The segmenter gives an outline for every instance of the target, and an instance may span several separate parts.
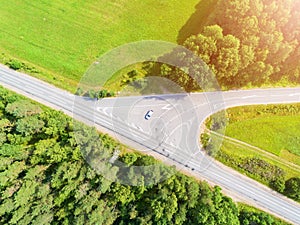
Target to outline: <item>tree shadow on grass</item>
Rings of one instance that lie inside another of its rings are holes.
[[[203,26],[207,25],[208,19],[212,14],[218,1],[219,0],[201,0],[195,7],[195,11],[191,16],[187,22],[185,24],[180,30],[177,39],[177,43],[179,44],[183,44],[186,39],[192,35],[194,35],[199,34],[202,30]]]

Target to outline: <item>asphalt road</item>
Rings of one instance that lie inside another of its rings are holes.
[[[238,91],[202,93],[128,97],[104,99],[99,101],[76,97],[67,92],[29,76],[10,70],[0,65],[0,84],[8,88],[53,108],[61,110],[67,114],[90,125],[95,125],[103,131],[106,131],[119,140],[143,152],[154,151],[162,156],[168,163],[173,162],[177,165],[181,165],[187,169],[194,175],[222,187],[230,195],[235,196],[295,224],[300,224],[300,205],[293,201],[238,173],[231,169],[221,165],[203,153],[200,148],[199,141],[200,124],[211,114],[220,110],[233,106],[276,103],[291,103],[300,102],[300,88],[281,88]],[[145,120],[144,115],[151,108],[154,112],[150,120]]]

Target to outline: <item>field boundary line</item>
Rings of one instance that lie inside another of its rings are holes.
[[[253,151],[255,150],[261,152],[264,156],[281,164],[283,164],[286,166],[287,166],[292,169],[300,170],[300,166],[294,163],[288,161],[273,154],[265,150],[247,143],[240,140],[217,133],[217,132],[206,129],[208,132],[213,134],[221,138],[223,138],[232,143],[241,147],[246,147]]]

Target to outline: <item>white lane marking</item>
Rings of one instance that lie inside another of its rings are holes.
[[[161,106],[166,106],[165,102],[163,105],[162,103],[160,104],[152,103],[154,104],[142,105],[137,105],[133,106],[136,108],[151,107]],[[124,107],[128,108],[128,105],[118,106],[119,105],[115,105],[113,106],[105,106],[105,108],[120,108]],[[104,108],[102,107],[97,107],[100,108]],[[171,105],[170,110],[172,107]],[[170,105],[169,103],[168,105]],[[162,107],[164,108],[166,107]]]
[[[102,112],[104,111],[106,107],[105,108],[99,107],[97,107],[97,111]]]
[[[240,97],[226,97],[225,95],[224,100],[224,101],[235,100],[240,99]]]
[[[271,97],[282,97],[284,95],[271,95]]]
[[[175,142],[170,142],[169,145],[173,147],[177,147],[176,146],[174,143]]]
[[[144,131],[142,128],[138,126],[134,123],[130,123],[127,125],[131,125],[130,126],[135,128],[141,131]]]
[[[169,110],[173,108],[171,104],[168,104],[163,107],[161,108],[164,110]]]
[[[137,126],[133,123],[128,124],[133,127],[137,128]]]
[[[294,94],[289,94],[290,97],[295,96],[299,96],[300,94],[300,93],[292,93]]]
[[[252,95],[250,96],[246,96],[240,98],[245,99],[257,97],[259,96],[256,95]]]
[[[97,107],[97,111],[100,112],[104,113],[104,114],[109,116],[112,117],[112,113],[111,112],[107,112],[108,107],[107,109],[107,107],[101,108],[103,107]]]

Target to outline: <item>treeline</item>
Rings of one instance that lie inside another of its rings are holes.
[[[249,1],[251,0],[233,1],[219,0],[216,10],[212,18],[207,21],[208,25],[218,24],[223,30],[224,35],[232,35],[237,39],[240,44],[238,51],[238,60],[235,62],[237,71],[234,85],[243,85],[249,83],[259,85],[267,81],[277,81],[285,77],[294,82],[300,83],[300,66],[299,62],[300,56],[300,32],[300,2],[291,0],[282,1],[280,0],[259,0]],[[228,49],[230,43],[221,47]],[[231,54],[223,60],[231,59]],[[229,79],[229,85],[231,84]]]
[[[0,89],[0,224],[106,224],[213,224],[286,224],[265,213],[238,207],[231,199],[223,195],[219,187],[211,188],[206,182],[198,182],[191,178],[176,172],[164,181],[154,185],[129,186],[120,184],[112,179],[108,180],[94,171],[83,158],[81,154],[91,154],[90,150],[83,151],[82,146],[86,149],[97,149],[101,154],[102,159],[109,159],[117,148],[123,150],[120,145],[108,136],[97,133],[96,130],[74,121],[60,112],[51,110],[1,88]],[[151,157],[133,153],[123,153],[120,158],[125,164],[138,166],[159,163]],[[114,164],[111,168],[111,177],[118,176],[121,171]],[[160,164],[167,170],[175,169]],[[133,175],[127,179],[135,179]]]
[[[284,1],[280,0],[234,0],[230,1],[226,0],[218,0],[212,14],[203,21],[199,21],[200,33],[196,35],[192,35],[183,42],[183,46],[194,52],[197,55],[206,63],[215,74],[220,86],[228,88],[236,88],[253,85],[259,86],[265,83],[273,83],[285,80],[296,83],[300,83],[300,65],[299,61],[300,57],[300,5],[299,1],[288,0]],[[160,69],[155,68],[155,73],[177,82],[188,91],[196,90],[200,87],[185,73],[194,74],[197,69],[199,72],[198,78],[206,79],[202,68],[198,68],[185,54],[183,55],[175,50],[172,54],[174,58],[176,58],[181,61],[180,70],[167,65],[159,65]],[[207,85],[204,83],[199,86]]]

